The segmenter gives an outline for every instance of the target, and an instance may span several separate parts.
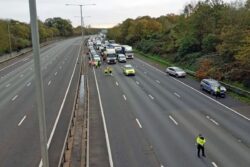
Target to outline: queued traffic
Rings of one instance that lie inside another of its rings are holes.
[[[89,64],[95,66],[96,68],[104,64],[108,65],[104,70],[104,73],[108,75],[112,75],[112,67],[110,66],[109,65],[120,63],[124,63],[126,64],[122,66],[122,73],[126,76],[135,76],[136,72],[135,68],[130,64],[128,63],[129,59],[132,60],[134,59],[134,54],[132,46],[126,45],[122,45],[118,44],[113,40],[106,40],[104,34],[101,34],[97,36],[91,36],[88,40],[87,45],[89,49],[88,56],[89,54]],[[226,88],[220,84],[220,82],[210,78],[205,79],[201,80],[200,85],[200,89],[216,97],[226,97]],[[169,75],[178,78],[184,78],[187,76],[187,72],[179,67],[173,66],[165,68],[165,72]]]

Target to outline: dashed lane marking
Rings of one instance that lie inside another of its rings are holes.
[[[214,162],[212,162],[212,164],[214,167],[218,167],[216,163]]]
[[[120,83],[116,82],[116,85],[119,86],[119,84]]]
[[[18,95],[17,95],[13,97],[12,100],[13,101],[15,101],[18,97]]]
[[[160,81],[158,80],[155,81],[159,84],[160,84]]]
[[[154,100],[154,97],[153,96],[149,94],[148,96],[153,100]]]
[[[9,87],[11,85],[9,84],[8,84],[4,87]]]
[[[126,101],[127,99],[125,95],[123,95],[124,100]]]
[[[169,117],[177,126],[178,124],[178,123],[170,114]]]
[[[22,126],[21,125],[24,121],[26,119],[26,115],[25,115],[18,124],[18,126]]]
[[[56,77],[57,73],[57,72],[55,72],[54,74]]]
[[[178,97],[179,99],[181,97],[178,93],[174,92],[174,95]]]
[[[142,128],[142,126],[139,120],[136,118],[136,121],[139,127]]]
[[[50,80],[48,83],[48,87],[51,83],[51,82]]]
[[[32,82],[27,83],[26,87],[27,86],[28,88],[31,84],[31,83]]]

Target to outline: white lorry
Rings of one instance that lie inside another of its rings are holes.
[[[122,45],[122,52],[126,57],[128,59],[133,59],[134,57],[134,55],[132,47],[127,45]]]
[[[117,60],[117,55],[115,49],[106,49],[106,51],[104,51],[104,56],[108,64],[116,64]]]

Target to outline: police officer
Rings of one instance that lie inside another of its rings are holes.
[[[221,87],[219,85],[216,89],[216,90],[215,94],[216,98],[220,97],[221,91]]]
[[[204,146],[206,142],[206,139],[200,134],[199,134],[196,139],[197,149],[197,156],[200,157],[200,151],[202,151],[202,156],[205,157],[207,156],[205,156],[205,152],[204,148],[205,150]]]

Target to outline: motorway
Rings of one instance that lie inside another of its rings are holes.
[[[0,137],[0,167],[17,167],[38,166],[41,160],[40,149],[38,119],[35,100],[36,99],[35,92],[33,57],[32,53],[26,56],[0,68]],[[41,49],[41,65],[43,80],[45,99],[45,111],[47,128],[47,132],[49,152],[49,160],[51,166],[57,166],[62,152],[62,146],[64,142],[70,118],[72,112],[75,93],[78,78],[80,71],[80,38],[74,38],[66,40],[59,41]]]
[[[109,158],[110,166],[121,167],[193,167],[250,167],[250,118],[226,106],[223,101],[227,101],[230,97],[218,100],[211,96],[199,90],[199,85],[196,81],[194,86],[187,84],[189,79],[185,78],[178,79],[167,75],[163,72],[136,58],[127,62],[133,65],[136,70],[136,75],[129,77],[123,75],[121,68],[123,64],[112,65],[113,71],[113,76],[106,76],[103,74],[104,64],[101,68],[89,70],[89,77],[92,81],[89,85],[96,87],[99,95],[100,108],[100,112],[103,112],[104,129],[107,131],[106,136],[107,147]],[[198,158],[196,151],[195,138],[200,133],[204,135],[207,141],[205,146],[206,158]]]

